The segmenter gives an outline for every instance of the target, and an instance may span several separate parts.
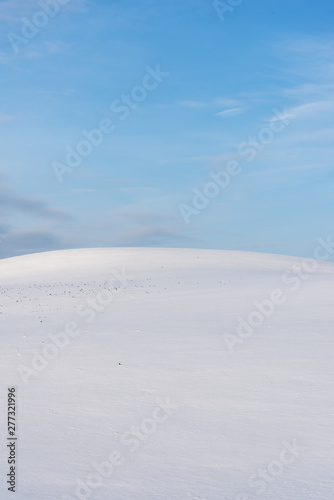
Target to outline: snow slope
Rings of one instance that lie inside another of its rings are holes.
[[[334,264],[275,255],[235,252],[176,249],[117,248],[61,251],[0,260],[1,439],[0,498],[13,498],[13,493],[7,491],[6,388],[16,386],[18,401],[17,500],[90,499],[103,500],[242,500],[265,499],[330,500],[334,498],[333,463],[333,330]]]

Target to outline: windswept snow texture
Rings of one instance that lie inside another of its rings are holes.
[[[118,249],[65,250],[0,260],[1,304],[1,447],[0,484],[1,498],[15,498],[7,491],[6,388],[16,386],[18,395],[18,429],[17,500],[67,500],[91,498],[97,500],[288,500],[332,500],[334,496],[333,467],[333,392],[334,264],[322,262],[307,262],[299,258],[252,253],[175,249]]]

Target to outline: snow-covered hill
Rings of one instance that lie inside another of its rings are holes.
[[[333,472],[333,374],[334,264],[275,255],[234,252],[176,249],[118,249],[65,250],[0,260],[1,290],[0,294],[1,418],[1,498],[13,498],[6,485],[7,463],[6,395],[8,387],[17,387],[17,435],[16,500],[86,499],[107,500],[252,500],[258,498],[274,500],[332,500],[334,491]]]

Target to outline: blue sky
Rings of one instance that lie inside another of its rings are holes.
[[[5,0],[0,3],[0,66],[2,77],[0,104],[1,151],[0,162],[0,257],[58,249],[107,246],[148,246],[228,249],[310,256],[319,237],[325,237],[333,231],[334,83],[334,7],[332,1],[324,0],[319,4],[297,0],[244,0],[218,3],[202,0],[87,1],[83,0]],[[102,133],[102,144],[89,146],[91,150],[74,169],[66,160],[68,149],[78,151],[78,145],[87,139],[83,133],[97,128],[106,121],[115,128],[111,133]],[[214,174],[224,173],[232,161],[238,170],[225,187],[212,188],[213,197],[203,195]],[[116,111],[126,96],[130,96],[124,112]],[[64,165],[67,170],[57,177],[54,166]],[[194,205],[195,196],[203,196],[200,209]]]

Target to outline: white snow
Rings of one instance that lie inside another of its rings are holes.
[[[6,442],[6,393],[8,387],[17,386],[18,408],[17,500],[90,499],[103,500],[253,500],[257,498],[275,500],[330,500],[334,498],[333,463],[333,331],[334,263],[315,262],[316,270],[310,271],[311,263],[299,258],[255,253],[176,249],[117,248],[61,251],[0,260],[1,290],[0,294],[1,412],[1,449],[0,482],[1,498],[14,498],[5,483],[8,470]],[[271,297],[281,303],[270,306],[266,317],[254,306]],[[243,327],[240,337],[236,332],[240,316],[246,321],[249,316],[261,326]],[[99,474],[93,466],[107,461]],[[129,436],[140,426],[140,437]],[[74,338],[68,335],[79,328],[80,332]],[[172,408],[162,409],[167,400]],[[110,459],[116,461],[111,473]]]

